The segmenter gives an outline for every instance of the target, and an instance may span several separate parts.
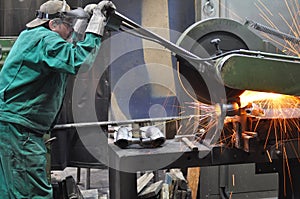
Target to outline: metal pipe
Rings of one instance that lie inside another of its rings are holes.
[[[53,129],[55,130],[71,128],[93,127],[97,126],[114,125],[120,125],[136,123],[140,123],[159,122],[163,122],[174,120],[180,120],[189,119],[192,117],[197,117],[197,115],[189,115],[187,116],[180,116],[168,117],[154,118],[136,119],[131,120],[113,121],[94,122],[72,123],[66,124],[61,124],[55,125]]]

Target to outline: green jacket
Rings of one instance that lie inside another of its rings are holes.
[[[30,128],[39,132],[46,132],[54,125],[55,119],[62,105],[66,87],[67,78],[69,74],[75,75],[82,64],[92,65],[101,43],[100,37],[88,32],[84,40],[74,45],[63,40],[58,34],[43,27],[38,27],[32,29],[24,30],[19,36],[11,50],[6,60],[0,73],[0,120],[19,124],[26,127]]]

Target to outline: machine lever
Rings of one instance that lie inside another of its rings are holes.
[[[190,62],[200,66],[201,70],[198,71],[204,72],[206,69],[214,67],[213,66],[213,64],[209,61],[207,59],[203,59],[194,54],[175,44],[169,41],[155,33],[151,31],[150,31],[138,24],[128,18],[116,11],[114,11],[114,12],[110,14],[107,24],[108,28],[114,30],[122,30],[121,27],[122,26],[134,31],[136,36],[155,42],[165,47],[176,54],[177,55],[189,61]],[[125,31],[127,32],[133,34],[129,31]]]

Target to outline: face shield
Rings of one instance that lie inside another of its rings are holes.
[[[83,40],[84,36],[85,30],[88,24],[89,15],[81,8],[77,8],[68,12],[64,12],[60,18],[62,19],[62,22],[73,29],[73,33],[67,41],[73,43]]]

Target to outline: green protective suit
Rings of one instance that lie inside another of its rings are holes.
[[[41,26],[32,29],[24,30],[19,36],[11,50],[4,64],[0,74],[0,181],[0,198],[52,198],[52,189],[48,182],[45,169],[46,161],[45,157],[46,149],[42,140],[42,135],[51,129],[62,105],[66,87],[67,77],[71,74],[75,75],[83,64],[92,65],[101,43],[101,38],[91,33],[87,33],[85,39],[75,45],[67,42],[60,37],[59,34]]]

